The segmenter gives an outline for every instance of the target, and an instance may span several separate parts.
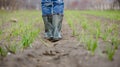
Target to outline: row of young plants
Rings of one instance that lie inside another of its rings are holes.
[[[30,47],[33,42],[39,34],[40,32],[40,27],[39,27],[35,25],[39,25],[42,21],[41,18],[42,20],[40,12],[36,11],[21,11],[23,12],[19,11],[12,12],[13,15],[10,16],[13,17],[18,20],[14,21],[16,22],[12,22],[11,21],[11,20],[6,21],[12,24],[11,25],[11,26],[1,31],[3,31],[3,32],[0,36],[0,40],[2,44],[2,46],[0,46],[0,54],[1,56],[5,56],[9,53],[16,53],[16,52],[24,49],[25,48]]]
[[[106,42],[102,44],[106,45],[105,50],[107,56],[109,60],[113,60],[113,59],[115,52],[118,48],[120,43],[119,40],[120,42],[119,36],[120,38],[119,33],[120,35],[119,30],[119,25],[115,23],[101,22],[98,20],[86,19],[88,18],[81,14],[83,13],[76,11],[66,11],[65,16],[66,14],[66,19],[68,23],[68,25],[69,25],[73,32],[73,36],[75,36],[75,32],[79,33],[79,38],[78,38],[80,42],[80,43],[84,44],[85,48],[90,51],[91,51],[92,55],[94,55],[94,54],[97,49],[97,48],[101,48],[99,47],[100,43],[99,45],[100,40],[102,40],[102,42]],[[76,23],[77,21],[80,25],[79,24],[80,29],[83,29],[81,30],[76,30],[75,22]],[[108,43],[108,44],[105,43],[109,42]],[[101,51],[102,53],[102,48]]]
[[[81,11],[81,13],[89,15],[92,15],[106,18],[113,20],[120,20],[120,11],[118,10],[106,10],[102,11],[94,10],[95,11],[91,10],[87,10],[89,11]]]

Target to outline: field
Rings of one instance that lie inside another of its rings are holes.
[[[65,10],[65,12],[62,29],[62,33],[63,39],[57,42],[50,42],[44,39],[44,24],[42,20],[41,13],[40,11],[36,11],[34,10],[30,11],[26,10],[16,11],[2,11],[1,9],[0,14],[0,67],[120,67],[120,63],[119,65],[120,59],[119,57],[120,55],[120,11],[85,11]]]

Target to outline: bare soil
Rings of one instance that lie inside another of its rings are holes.
[[[22,51],[20,51],[15,54],[10,54],[5,57],[0,58],[0,67],[120,67],[120,46],[118,49],[115,54],[114,59],[113,61],[109,61],[106,56],[105,54],[101,54],[99,50],[96,51],[94,56],[87,50],[84,48],[83,44],[79,43],[79,41],[77,39],[78,36],[73,37],[72,35],[72,31],[65,20],[63,22],[62,31],[63,39],[57,42],[52,42],[48,41],[43,38],[43,33],[44,29],[40,34],[36,40],[32,43],[32,47],[30,47]],[[88,16],[88,18],[97,20],[99,18],[93,17]],[[100,45],[105,46],[101,43],[100,41]],[[107,21],[106,19],[105,21]]]

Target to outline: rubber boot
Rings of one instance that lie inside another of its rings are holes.
[[[62,25],[63,15],[53,15],[53,16],[52,20],[53,18],[52,23],[54,28],[53,29],[53,33],[52,31],[53,35],[53,42],[58,41],[61,39],[62,39],[61,33],[61,29]]]
[[[50,15],[48,16],[42,16],[44,22],[45,28],[45,39],[52,40],[53,36],[52,32],[53,32],[52,20],[52,16]]]

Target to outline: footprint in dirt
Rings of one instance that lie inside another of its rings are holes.
[[[48,56],[54,56],[60,53],[61,52],[57,51],[50,50],[48,51],[43,52],[43,55]]]

